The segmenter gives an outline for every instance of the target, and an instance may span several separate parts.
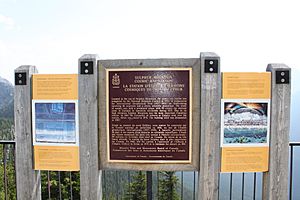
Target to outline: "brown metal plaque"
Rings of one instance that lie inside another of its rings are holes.
[[[153,69],[107,69],[107,110],[108,158],[109,162],[131,162],[166,163],[191,163],[191,123],[192,119],[191,106],[191,90],[191,76],[192,68],[171,68],[163,69],[155,68]]]

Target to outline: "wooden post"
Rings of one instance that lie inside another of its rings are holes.
[[[263,174],[263,199],[273,199],[288,200],[288,182],[289,176],[288,172],[289,148],[289,136],[290,114],[291,88],[290,80],[291,70],[290,68],[283,64],[269,64],[266,70],[272,72],[271,95],[271,114],[270,119],[271,123],[270,128],[270,139],[269,162],[269,171]]]
[[[87,54],[79,58],[79,76],[78,80],[79,82],[78,86],[79,102],[79,135],[80,157],[80,187],[81,199],[87,200],[98,199],[102,199],[101,171],[99,171],[98,142],[98,77],[98,73],[97,66],[98,56],[93,54]]]
[[[16,157],[15,161],[16,165],[16,175],[17,195],[17,199],[23,200],[25,199],[32,200],[36,200],[41,199],[41,188],[40,171],[35,171],[33,168],[33,148],[32,141],[31,106],[32,102],[31,89],[31,75],[38,72],[35,66],[21,66],[15,70],[15,79],[14,102],[15,124],[16,148]]]
[[[200,157],[200,169],[198,177],[199,184],[198,193],[198,199],[204,199],[217,200],[218,198],[219,181],[220,163],[220,142],[221,98],[221,86],[220,63],[220,57],[213,53],[201,53],[200,57],[201,67],[201,106],[200,110],[201,116],[201,134]]]

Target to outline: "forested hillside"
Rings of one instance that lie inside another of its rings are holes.
[[[13,89],[14,89],[12,84],[6,80],[0,77],[0,140],[14,140],[14,121],[13,117],[14,113],[13,96]],[[3,179],[3,181],[0,181],[0,199],[5,199],[5,184],[7,187],[7,199],[16,199],[15,175],[14,164],[14,145],[10,144],[8,145],[0,144],[0,162],[1,160],[0,169],[0,175]]]
[[[11,118],[0,118],[0,140],[14,140],[14,132],[13,119]]]

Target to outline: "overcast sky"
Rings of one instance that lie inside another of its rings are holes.
[[[184,0],[180,1],[174,0],[55,0],[0,0],[0,75],[13,83],[13,70],[19,66],[28,64],[36,65],[40,73],[77,73],[77,61],[80,56],[87,53],[96,53],[103,59],[140,58],[170,58],[199,57],[200,52],[211,51],[216,52],[221,58],[221,65],[222,71],[264,71],[268,63],[280,62],[300,71],[300,25],[300,18],[299,5],[298,1],[258,0],[245,1],[241,0],[210,0],[202,1]]]

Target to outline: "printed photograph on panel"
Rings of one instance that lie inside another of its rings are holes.
[[[67,102],[69,103],[59,102],[48,103],[42,102],[36,102],[34,106],[35,106],[35,112],[34,117],[35,125],[34,123],[35,129],[35,142],[44,143],[76,143],[76,116],[75,109],[76,105],[75,102]]]
[[[245,101],[239,101],[227,100],[222,102],[222,108],[223,112],[222,115],[222,138],[221,138],[223,146],[262,146],[268,144],[269,122],[269,103],[266,101],[251,100]]]

